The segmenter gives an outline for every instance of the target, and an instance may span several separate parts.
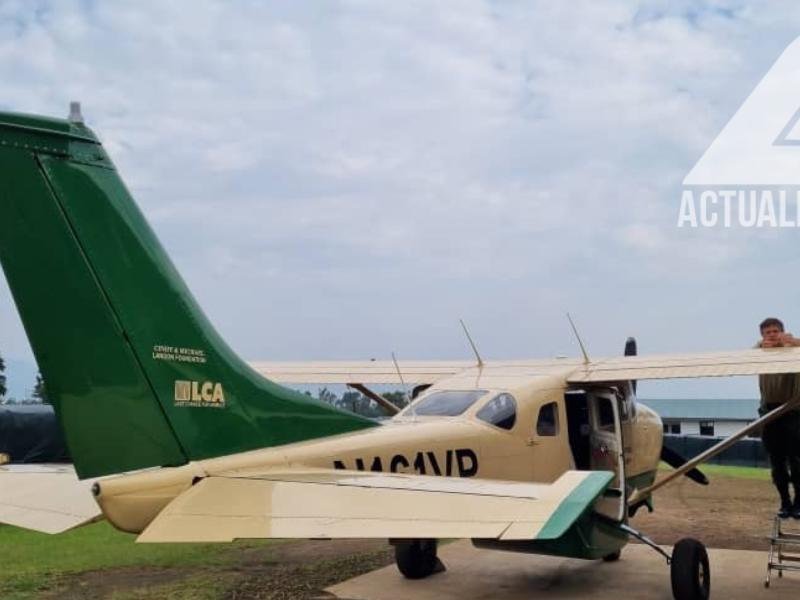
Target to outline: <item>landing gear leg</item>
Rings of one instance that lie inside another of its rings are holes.
[[[414,540],[389,540],[395,547],[395,558],[398,569],[407,579],[421,579],[437,572],[444,571],[445,567],[437,557],[437,539],[416,539]]]

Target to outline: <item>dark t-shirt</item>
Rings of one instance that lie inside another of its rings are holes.
[[[796,373],[788,373],[786,374],[768,374],[759,376],[759,385],[761,396],[760,412],[763,414],[769,410],[773,409],[778,405],[800,398],[800,374]],[[753,347],[758,348],[762,347],[760,341]],[[793,410],[800,411],[800,407]]]
[[[788,374],[772,374],[759,376],[759,386],[761,394],[761,404],[762,408],[769,406],[773,408],[778,405],[800,397],[800,375],[793,373]]]

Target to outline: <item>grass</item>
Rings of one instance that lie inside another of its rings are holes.
[[[108,600],[151,600],[155,598],[162,600],[216,600],[224,595],[231,584],[230,577],[220,577],[216,575],[195,575],[189,580],[182,581],[156,586],[141,587],[117,591],[108,596]]]
[[[769,469],[765,468],[730,466],[711,464],[706,464],[699,467],[702,472],[709,476],[719,476],[733,478],[747,479],[769,481],[771,476]]]
[[[123,567],[195,567],[207,565],[219,566],[232,564],[238,552],[243,548],[270,543],[269,541],[250,541],[231,544],[135,544],[135,536],[119,532],[104,521],[59,535],[53,536],[7,526],[0,526],[0,599],[25,600],[38,597],[39,593],[57,586],[59,577],[73,573]],[[201,582],[197,583],[197,590],[180,590],[181,584],[169,586],[177,588],[174,594],[165,589],[164,598],[213,597],[203,593],[214,588],[213,582]],[[144,597],[133,594],[130,598]]]
[[[697,468],[710,477],[722,477],[746,479],[765,481],[770,481],[770,470],[766,468],[732,466],[712,464],[703,464]],[[673,468],[661,462],[660,467],[661,470],[671,471]]]

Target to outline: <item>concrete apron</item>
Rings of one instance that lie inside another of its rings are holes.
[[[328,589],[337,598],[351,600],[441,600],[451,598],[457,600],[487,599],[501,597],[505,600],[540,598],[553,599],[590,597],[594,600],[630,598],[668,600],[672,598],[669,570],[664,558],[651,549],[639,544],[625,546],[619,562],[588,561],[475,549],[468,541],[460,541],[440,547],[439,555],[448,570],[425,579],[414,581],[404,579],[393,565],[344,582]],[[800,598],[800,573],[787,572],[782,579],[773,570],[771,588],[765,589],[763,584],[766,573],[767,552],[724,550],[711,549],[709,553],[712,597],[753,600],[761,598],[775,600]]]

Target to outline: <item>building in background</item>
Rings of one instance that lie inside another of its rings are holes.
[[[656,399],[650,400],[640,399],[639,402],[653,409],[661,416],[666,434],[717,437],[727,437],[757,419],[759,402],[757,399]]]

